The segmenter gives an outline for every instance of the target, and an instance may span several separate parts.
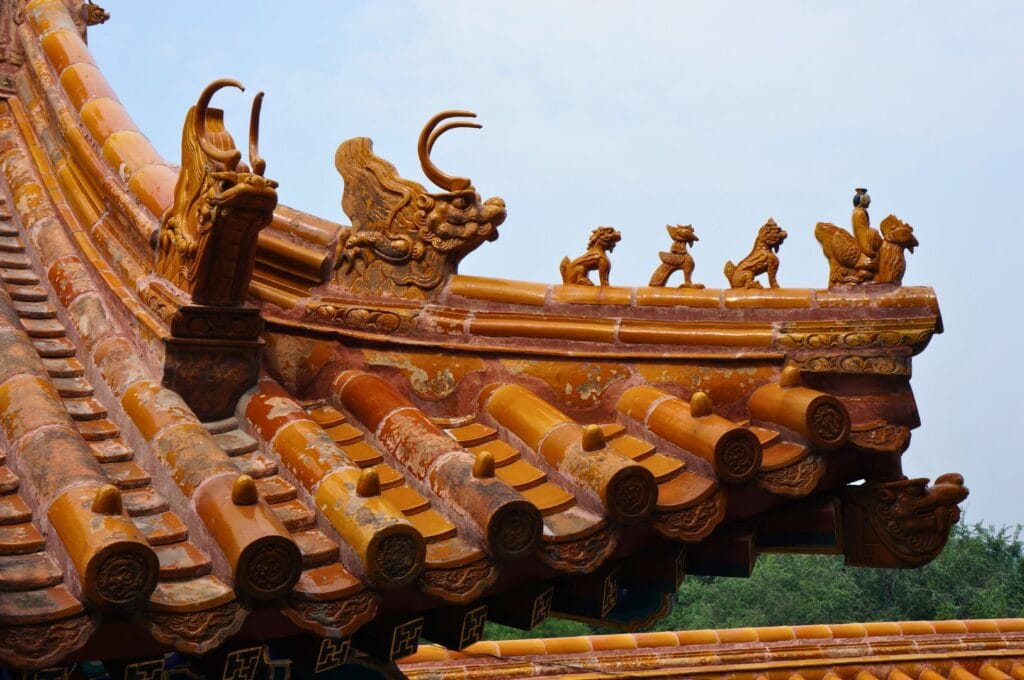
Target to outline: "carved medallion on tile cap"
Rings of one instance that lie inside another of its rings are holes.
[[[610,516],[621,523],[634,523],[648,517],[654,509],[657,499],[657,487],[650,471],[640,466],[629,466],[622,468],[612,476],[605,489],[605,501]]]
[[[841,496],[844,523],[846,563],[862,566],[911,568],[921,566],[935,558],[944,547],[953,524],[960,519],[959,505],[969,493],[960,474],[945,474],[936,479],[932,486],[928,486],[927,479],[905,479],[889,482],[870,482],[860,486],[845,488]]]
[[[480,128],[478,123],[450,119],[476,116],[468,111],[445,111],[429,120],[420,135],[417,147],[424,174],[444,192],[431,194],[420,184],[400,177],[393,165],[373,153],[372,141],[367,138],[354,138],[341,143],[335,155],[335,165],[344,180],[343,209],[352,221],[352,226],[340,232],[334,280],[354,292],[422,299],[432,296],[450,276],[456,274],[461,259],[486,241],[494,241],[506,216],[505,202],[497,197],[483,201],[468,178],[450,176],[438,169],[430,158],[430,153],[438,138],[446,131],[462,127]]]
[[[542,518],[538,509],[527,500],[504,503],[491,517],[487,525],[487,543],[496,559],[509,560],[521,558],[534,551],[540,545],[543,523]]]
[[[108,556],[95,560],[94,587],[105,605],[118,609],[129,609],[139,606],[147,600],[155,588],[159,569],[157,558],[151,549],[130,550],[128,546],[121,545]]]
[[[253,104],[249,134],[249,155],[251,168],[241,162],[241,155],[224,126],[222,111],[208,108],[212,95],[224,87],[244,89],[238,81],[223,79],[209,84],[186,116],[182,137],[182,162],[171,208],[164,214],[157,240],[156,271],[201,305],[237,305],[244,302],[255,261],[258,232],[271,223],[277,202],[276,182],[263,177],[266,163],[258,154],[258,132],[262,93],[257,94]]]
[[[414,527],[402,525],[394,525],[387,530],[377,533],[367,548],[366,561],[371,578],[378,587],[391,588],[406,585],[413,580],[423,567],[425,553],[425,545]]]
[[[266,599],[282,595],[291,589],[298,579],[302,568],[302,556],[294,542],[283,536],[270,535],[252,542],[241,553],[235,569],[235,589],[244,596]]]

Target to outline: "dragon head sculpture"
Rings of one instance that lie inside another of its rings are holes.
[[[961,475],[953,473],[939,476],[930,487],[927,479],[902,479],[886,482],[870,482],[861,486],[847,487],[842,495],[847,563],[862,566],[889,567],[918,567],[934,559],[944,547],[953,524],[960,519],[959,505],[969,494]]]
[[[447,110],[430,119],[419,136],[418,153],[424,174],[444,192],[431,193],[418,183],[400,177],[393,165],[373,153],[372,141],[367,138],[351,138],[340,145],[335,156],[335,164],[344,181],[342,208],[352,221],[352,226],[342,232],[338,245],[335,281],[358,293],[393,295],[413,299],[424,299],[438,289],[448,276],[456,273],[460,260],[484,242],[495,240],[506,215],[505,203],[500,197],[482,200],[469,179],[445,174],[430,160],[430,153],[437,139],[448,130],[461,127],[481,128],[476,122],[448,119],[460,117],[476,117],[472,112]]]
[[[672,241],[691,246],[699,240],[694,231],[692,225],[675,225],[677,226],[665,225]]]
[[[244,301],[255,260],[255,250],[259,231],[271,222],[277,202],[277,183],[264,177],[266,162],[258,155],[258,125],[263,93],[257,94],[252,107],[249,135],[250,167],[241,162],[241,154],[224,126],[223,111],[208,108],[213,94],[227,86],[244,89],[238,81],[222,79],[209,84],[187,114],[182,134],[182,160],[172,206],[164,213],[157,241],[156,271],[201,305],[237,305]]]

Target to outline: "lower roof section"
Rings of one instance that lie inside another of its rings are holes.
[[[436,646],[421,646],[416,653],[399,661],[400,670],[409,678],[570,678],[578,680],[614,677],[675,678],[720,678],[760,680],[943,680],[1021,680],[1024,676],[1024,619],[881,622],[622,634],[479,642],[459,652]]]

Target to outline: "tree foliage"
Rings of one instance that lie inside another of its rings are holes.
[[[870,569],[844,566],[842,556],[761,555],[751,578],[688,577],[676,595],[674,610],[651,630],[672,630],[897,620],[927,620],[1013,617],[1024,616],[1024,547],[1019,526],[1013,529],[960,524],[955,526],[945,550],[932,563],[915,570]],[[489,624],[487,635],[489,639],[578,635],[610,632],[575,622],[551,619],[529,632]]]

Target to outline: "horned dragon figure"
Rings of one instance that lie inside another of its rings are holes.
[[[249,134],[249,166],[241,162],[241,155],[224,125],[223,111],[208,107],[213,95],[224,87],[244,88],[239,82],[222,78],[207,86],[187,113],[182,136],[182,160],[172,205],[163,216],[157,241],[156,271],[200,305],[237,305],[244,301],[255,260],[258,232],[270,223],[277,203],[276,182],[263,176],[267,163],[258,154],[259,119],[263,93],[257,93],[252,106]]]
[[[481,128],[479,123],[448,119],[476,116],[469,111],[445,111],[430,118],[419,136],[418,153],[424,174],[444,192],[432,194],[416,182],[400,177],[392,164],[374,154],[371,140],[364,137],[347,140],[337,148],[335,164],[344,181],[342,208],[352,221],[352,226],[342,231],[337,248],[335,281],[355,293],[391,295],[421,300],[435,292],[450,275],[455,274],[462,258],[486,241],[494,241],[506,216],[505,202],[497,196],[482,202],[470,179],[445,174],[429,159],[432,148],[442,133],[455,128]]]
[[[913,252],[918,243],[911,226],[892,215],[887,216],[880,225],[881,232],[872,228],[867,210],[871,200],[866,189],[858,188],[853,199],[854,208],[851,220],[853,234],[831,223],[819,222],[815,227],[814,233],[829,263],[829,286],[853,285],[871,282],[901,284],[906,268],[905,251]]]

